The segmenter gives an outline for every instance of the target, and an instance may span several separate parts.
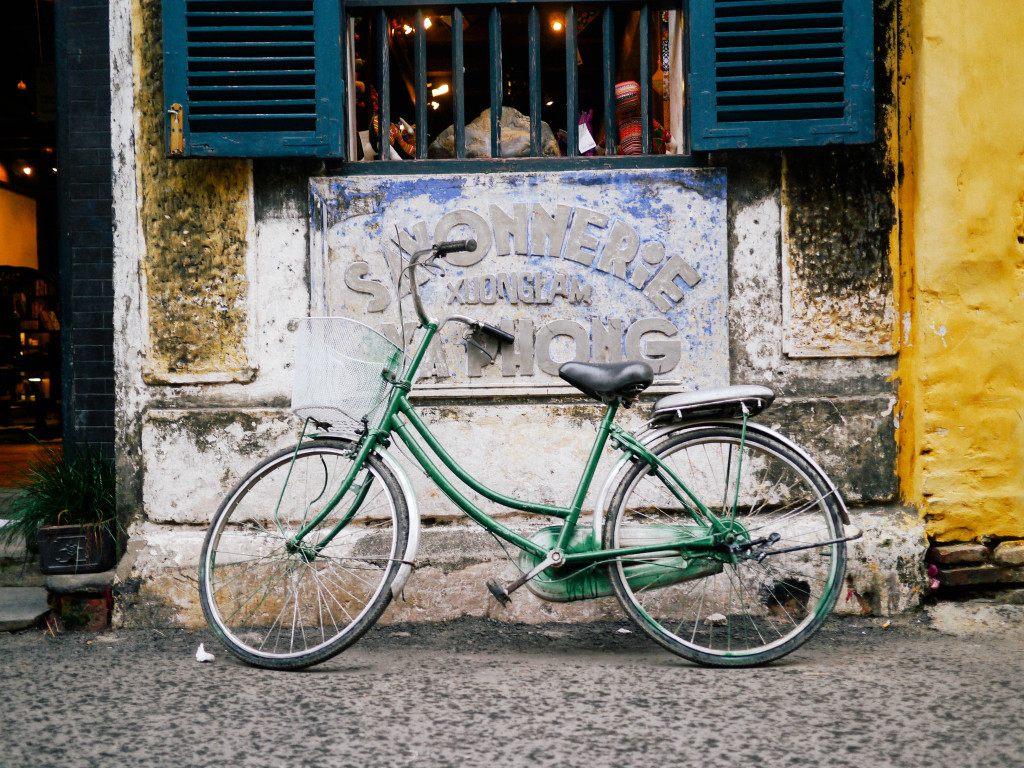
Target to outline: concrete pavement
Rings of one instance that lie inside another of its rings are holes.
[[[71,633],[53,637],[39,630],[0,635],[0,766],[154,766],[325,766],[502,766],[719,766],[737,768],[816,766],[961,768],[1024,765],[1024,641],[1024,606],[979,603],[972,606],[887,620],[832,618],[810,643],[779,663],[761,669],[715,670],[695,667],[661,650],[626,623],[519,625],[469,618],[446,623],[381,625],[339,657],[303,673],[274,673],[246,667],[228,655],[208,631],[142,629],[97,635]],[[201,641],[217,658],[199,665],[193,656]]]

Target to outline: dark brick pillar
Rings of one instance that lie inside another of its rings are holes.
[[[59,261],[61,299],[62,389],[65,446],[86,442],[112,457],[114,442],[114,409],[112,231],[109,37],[108,0],[61,0],[55,4],[55,38],[56,44]]]

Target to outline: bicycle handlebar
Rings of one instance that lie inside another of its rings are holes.
[[[418,289],[418,284],[416,278],[416,267],[423,262],[436,258],[440,258],[449,254],[459,252],[474,252],[477,247],[477,241],[471,238],[466,240],[446,241],[437,243],[430,248],[414,253],[411,258],[409,268],[410,272],[411,292],[413,296],[414,304],[418,317],[424,325],[430,323],[422,304]]]
[[[472,252],[476,250],[478,242],[474,239],[467,239],[465,240],[450,241],[439,243],[434,246],[434,251],[438,257],[444,256],[450,253],[465,251]]]
[[[416,267],[425,262],[457,252],[474,252],[477,247],[477,241],[473,239],[440,242],[431,247],[414,253],[411,258],[409,268],[412,294],[417,314],[422,323],[427,326],[431,321],[427,316],[420,297],[416,277]],[[513,344],[515,339],[513,335],[501,329],[461,315],[451,315],[444,319],[463,323],[500,343]]]

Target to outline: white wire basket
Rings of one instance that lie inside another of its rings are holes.
[[[382,376],[384,370],[401,377],[408,359],[402,349],[373,329],[357,321],[340,317],[301,318],[298,322],[295,357],[295,377],[292,398],[292,411],[303,419],[308,418],[329,426],[335,431],[354,432],[361,428],[364,417],[372,429],[383,410],[382,406],[391,386]]]

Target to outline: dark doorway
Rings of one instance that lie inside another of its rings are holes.
[[[58,246],[58,168],[56,134],[56,99],[54,3],[43,0],[13,0],[5,5],[5,21],[9,27],[0,51],[0,450],[17,466],[20,453],[31,450],[36,441],[56,441],[62,437],[62,411],[60,285]],[[0,486],[14,473],[0,472]]]

